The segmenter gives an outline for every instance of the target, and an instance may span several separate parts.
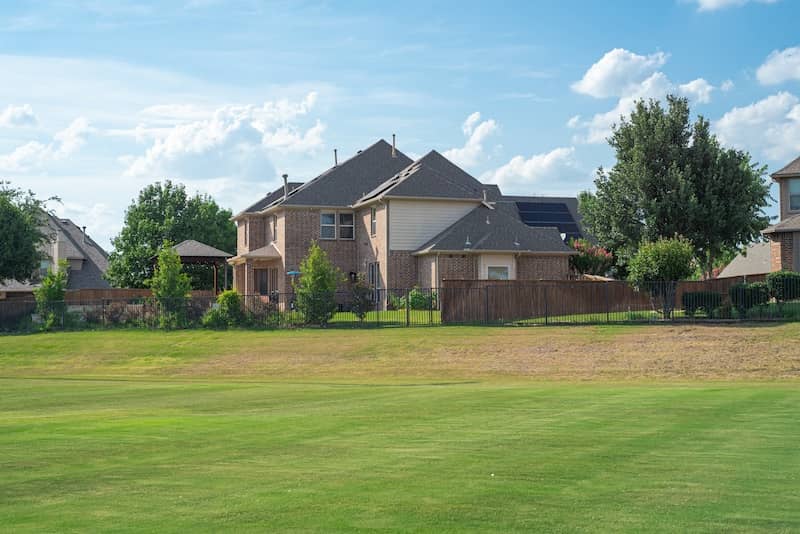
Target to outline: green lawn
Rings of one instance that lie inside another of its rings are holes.
[[[0,531],[343,531],[375,529],[441,531],[740,531],[800,531],[800,392],[797,361],[745,363],[723,344],[734,341],[747,349],[791,354],[800,330],[796,325],[751,328],[676,327],[458,328],[280,332],[84,332],[0,337]],[[629,367],[650,353],[670,339],[686,358],[704,356],[707,342],[719,347],[720,373],[733,367],[737,374],[697,379],[688,367],[683,375],[654,374],[655,378],[614,374]],[[570,376],[522,370],[519,358],[544,359],[550,351],[574,368]],[[583,375],[582,359],[588,359],[596,374]],[[624,362],[611,362],[610,349]]]

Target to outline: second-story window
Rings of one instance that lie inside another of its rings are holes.
[[[370,211],[370,235],[374,237],[377,233],[377,216],[376,209],[374,206]]]
[[[790,211],[800,211],[800,179],[790,179],[788,184],[789,188],[789,207]]]
[[[320,239],[336,239],[336,214],[333,212],[323,212],[320,216]]]
[[[354,213],[339,213],[339,239],[354,239]]]
[[[271,218],[270,226],[271,232],[271,237],[273,242],[277,242],[278,240],[277,221],[277,215],[273,215]]]

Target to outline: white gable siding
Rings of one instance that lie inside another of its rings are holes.
[[[477,206],[478,202],[411,200],[398,200],[392,199],[389,204],[389,249],[394,250],[415,250],[445,229],[463,217]]]

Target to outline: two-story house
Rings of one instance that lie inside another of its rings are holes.
[[[233,217],[238,227],[237,255],[229,261],[234,267],[234,287],[243,294],[290,293],[292,280],[313,239],[326,251],[334,264],[352,280],[361,273],[376,288],[439,287],[443,279],[562,279],[569,276],[569,256],[575,252],[564,243],[567,238],[581,235],[575,199],[554,199],[543,197],[505,197],[496,185],[483,184],[434,150],[414,162],[383,139],[343,162],[335,161],[334,166],[307,183],[290,183],[285,176],[283,186]]]
[[[770,271],[787,270],[800,271],[800,156],[786,166],[771,175],[779,186],[780,221],[769,228],[763,232],[770,240]]]

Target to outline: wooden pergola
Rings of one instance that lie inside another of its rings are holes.
[[[221,265],[225,266],[224,273],[224,283],[223,287],[227,287],[228,278],[227,267],[227,261],[232,255],[208,245],[195,240],[186,240],[172,247],[180,258],[182,264],[205,265],[209,265],[213,266],[213,285],[215,294],[218,294],[218,284],[217,267]]]

